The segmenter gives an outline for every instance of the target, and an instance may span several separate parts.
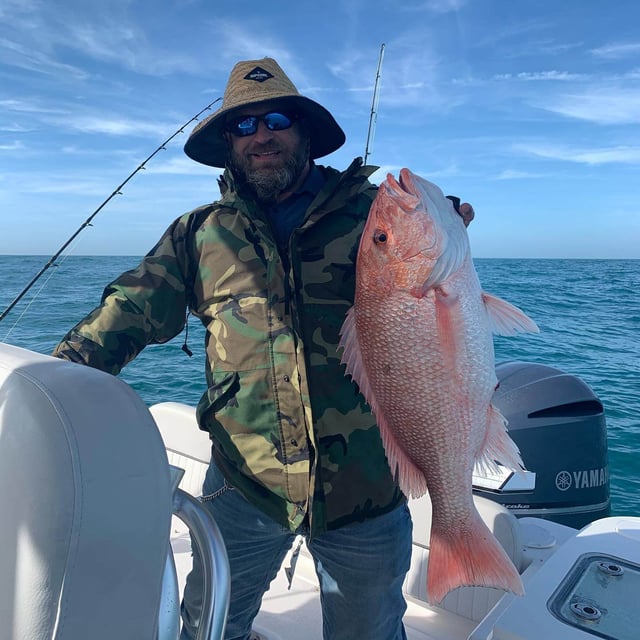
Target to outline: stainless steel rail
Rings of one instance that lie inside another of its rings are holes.
[[[196,546],[202,560],[203,578],[203,608],[196,640],[223,640],[229,606],[230,590],[230,570],[224,542],[218,527],[210,513],[202,506],[201,502],[177,486],[184,472],[179,468],[171,466],[174,488],[172,508],[173,514],[185,523],[189,529],[192,541]],[[158,640],[176,640],[179,634],[180,602],[175,564],[171,548],[169,548],[163,579],[162,593],[159,613]]]

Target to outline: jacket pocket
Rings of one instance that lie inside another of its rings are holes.
[[[239,406],[236,397],[240,389],[240,381],[239,374],[234,371],[232,372],[217,372],[213,374],[214,378],[212,384],[208,387],[207,391],[200,400],[197,407],[197,417],[200,425],[206,424],[206,419],[224,410],[224,409]]]

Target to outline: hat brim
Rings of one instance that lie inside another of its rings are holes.
[[[343,145],[346,139],[345,134],[328,110],[312,100],[303,96],[283,96],[277,98],[249,103],[253,105],[257,105],[275,100],[282,104],[295,109],[298,113],[304,116],[310,138],[310,158],[315,159],[328,155]],[[184,146],[185,153],[194,160],[203,164],[219,168],[225,168],[228,154],[228,147],[224,137],[224,128],[227,116],[239,108],[249,106],[245,104],[231,108],[223,108],[209,116],[195,127]]]

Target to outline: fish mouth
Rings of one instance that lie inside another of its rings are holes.
[[[411,213],[416,210],[421,201],[416,194],[415,186],[412,181],[407,180],[407,175],[403,176],[404,168],[400,173],[400,177],[399,181],[390,173],[387,174],[387,179],[385,185],[390,195],[394,199],[401,209],[407,213]]]
[[[415,197],[418,202],[422,201],[417,184],[411,171],[406,168],[400,169],[399,178],[399,187],[405,191],[405,193],[409,194]],[[426,210],[426,204],[425,207]]]
[[[418,209],[422,201],[418,193],[418,189],[410,171],[406,169],[401,169],[398,180],[390,173],[387,174],[387,178],[385,185],[388,192],[398,206],[407,214],[414,214]],[[429,233],[429,244],[416,247],[414,243],[401,257],[404,261],[408,261],[417,258],[427,257],[433,250],[437,243],[437,239],[434,233]],[[431,219],[423,202],[424,215]],[[428,238],[423,237],[426,242]]]

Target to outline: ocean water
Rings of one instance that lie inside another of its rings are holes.
[[[517,305],[537,322],[542,333],[495,339],[496,361],[517,360],[546,364],[580,377],[589,385],[604,404],[607,424],[612,505],[612,514],[640,514],[640,260],[476,259],[476,267],[484,289]],[[123,271],[137,265],[138,257],[71,257],[58,260],[58,265],[50,268],[24,298],[0,324],[0,341],[48,354],[71,327],[98,304],[104,286]],[[150,346],[122,372],[121,377],[135,389],[147,404],[171,400],[195,405],[204,390],[204,330],[193,317],[189,323],[189,347],[194,353],[190,359],[182,350],[184,333],[165,345]],[[4,310],[48,260],[43,256],[0,256],[0,313]]]

